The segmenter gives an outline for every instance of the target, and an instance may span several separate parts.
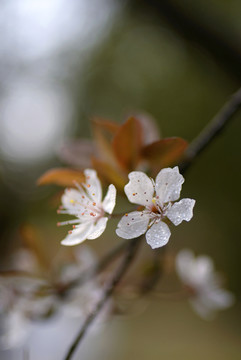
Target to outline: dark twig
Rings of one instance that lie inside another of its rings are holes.
[[[188,148],[185,155],[185,159],[179,166],[181,174],[182,173],[187,170],[194,160],[210,143],[224,128],[241,107],[241,89],[239,89],[223,107],[219,112],[210,122],[197,137],[192,142]]]
[[[125,254],[123,259],[121,263],[106,286],[102,298],[98,302],[92,312],[88,315],[77,336],[74,342],[70,348],[64,360],[69,360],[72,356],[77,347],[84,336],[89,327],[100,312],[104,306],[106,302],[112,294],[119,283],[127,271],[132,262],[132,261],[136,254],[138,247],[141,242],[141,238],[135,238],[128,242],[128,246]]]

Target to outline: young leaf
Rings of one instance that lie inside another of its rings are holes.
[[[167,138],[159,140],[143,148],[142,153],[142,158],[150,163],[151,167],[157,168],[159,170],[163,168],[171,166],[175,164],[179,161],[187,147],[188,143],[184,139],[177,137],[173,137],[171,138]]]
[[[120,127],[113,139],[112,146],[116,157],[118,161],[122,168],[129,172],[130,171],[135,169],[140,159],[140,156],[143,138],[142,129],[141,125],[137,119],[133,117],[131,117]]]
[[[142,128],[143,140],[143,146],[150,144],[160,139],[160,131],[158,127],[157,126],[155,119],[150,116],[149,114],[145,113],[137,113],[133,115],[140,124]]]
[[[66,187],[67,186],[73,186],[73,181],[75,181],[80,182],[80,183],[85,181],[85,177],[83,173],[83,172],[80,171],[67,168],[56,168],[47,171],[38,179],[37,183],[38,185],[42,185],[53,184]]]
[[[92,164],[93,166],[96,170],[99,176],[108,184],[114,184],[119,190],[123,191],[124,186],[128,180],[126,176],[117,171],[113,166],[105,162],[99,160],[95,158],[92,158]]]
[[[95,117],[92,121],[93,129],[93,133],[96,145],[99,153],[95,154],[100,158],[105,161],[114,165],[116,162],[111,145],[111,142],[114,134],[118,131],[119,127],[120,126],[116,124],[109,121],[100,119]]]
[[[114,135],[115,135],[118,130],[120,126],[120,125],[114,122],[100,118],[94,117],[92,120],[93,124],[100,129],[104,130],[113,136]]]

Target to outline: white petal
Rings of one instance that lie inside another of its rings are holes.
[[[90,234],[93,230],[93,223],[85,223],[77,226],[76,227],[72,232],[72,233],[67,235],[67,237],[63,240],[61,242],[62,245],[71,246],[76,245],[85,241]]]
[[[83,211],[85,206],[87,206],[88,205],[90,201],[89,200],[86,196],[86,194],[83,189],[83,191],[81,191],[81,187],[80,186],[80,190],[72,189],[66,189],[62,197],[62,203],[65,209],[72,211],[76,212],[76,209],[80,209],[80,211]]]
[[[190,280],[190,276],[192,272],[193,268],[193,261],[195,261],[194,255],[193,252],[187,249],[183,249],[177,254],[175,262],[176,264],[176,269],[177,273],[181,279],[184,283],[188,284]]]
[[[213,263],[211,259],[207,256],[199,256],[195,258],[193,253],[189,250],[183,250],[176,256],[176,268],[177,272],[183,283],[190,286],[198,292],[202,293],[208,289],[213,288],[219,286],[219,280],[217,276],[213,271]]]
[[[205,294],[207,305],[214,308],[215,309],[224,309],[230,307],[234,302],[234,295],[230,292],[223,289],[213,289],[215,290],[211,290],[206,294]]]
[[[109,185],[107,193],[104,199],[102,204],[104,211],[110,214],[112,214],[114,208],[116,203],[116,189],[114,185],[112,184],[110,185]]]
[[[0,344],[1,350],[6,350],[15,347],[17,347],[24,344],[28,336],[31,331],[31,324],[30,320],[25,317],[23,313],[17,309],[12,309],[9,313],[5,315],[1,322],[1,327],[3,328],[3,332],[0,336]]]
[[[177,226],[178,225],[184,220],[186,221],[190,221],[193,216],[193,208],[195,204],[195,200],[187,198],[173,204],[171,208],[169,209],[166,215],[171,220],[173,224]]]
[[[212,284],[215,285],[215,283],[211,280],[215,279],[214,274],[214,265],[212,260],[210,257],[203,255],[199,256],[198,256],[195,261],[195,272],[197,275],[197,279],[200,282],[206,283],[212,281]]]
[[[146,237],[147,242],[152,248],[153,249],[158,248],[163,246],[166,245],[170,237],[171,233],[169,228],[167,224],[161,221],[157,222],[159,223],[154,223],[148,231],[147,230]]]
[[[140,211],[136,211],[129,213],[122,217],[122,218],[118,224],[116,231],[117,235],[123,238],[128,239],[134,238],[138,237],[146,232],[150,220],[149,215],[144,213]]]
[[[190,298],[190,302],[195,311],[203,318],[206,319],[212,319],[214,316],[216,311],[225,309],[233,305],[235,299],[234,298],[233,294],[225,290],[221,289],[209,289],[209,291],[205,293],[205,292],[201,293],[195,297],[191,299]]]
[[[177,166],[172,169],[173,168],[166,168],[161,170],[158,174],[156,178],[156,184],[155,188],[157,197],[159,202],[161,206],[165,203],[179,199],[182,186],[184,180],[183,176],[179,173],[179,170]]]
[[[88,235],[87,239],[95,239],[99,237],[104,231],[105,230],[108,219],[107,217],[103,217],[105,218],[100,218],[94,226],[93,225],[92,232]]]
[[[130,180],[128,184],[124,187],[125,192],[130,202],[133,203],[143,205],[143,206],[152,205],[152,200],[154,191],[154,187],[152,181],[145,173],[138,171],[133,171],[135,172],[131,172],[128,176]]]
[[[212,319],[214,314],[213,309],[210,309],[203,301],[203,299],[201,299],[198,297],[194,298],[189,300],[189,301],[194,311],[202,318],[206,320]]]
[[[84,173],[86,177],[86,187],[85,185],[86,190],[90,197],[91,198],[98,203],[100,203],[102,198],[102,191],[101,184],[97,176],[97,174],[95,170],[91,169],[86,169],[84,172]]]

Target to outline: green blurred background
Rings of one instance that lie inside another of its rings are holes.
[[[241,2],[237,0],[167,0],[163,1],[71,0],[2,0],[0,4],[0,158],[0,241],[2,263],[19,243],[18,229],[24,222],[41,228],[48,246],[57,247],[66,230],[56,228],[55,223],[59,220],[55,211],[56,205],[49,201],[56,192],[56,187],[37,188],[36,180],[43,172],[52,167],[61,165],[58,155],[59,148],[67,139],[92,136],[89,119],[94,115],[122,122],[131,111],[143,111],[149,113],[157,120],[162,136],[179,136],[191,141],[218,111],[233,92],[241,85]],[[170,249],[174,252],[188,246],[198,254],[207,254],[213,258],[217,268],[227,277],[227,287],[235,293],[237,300],[233,308],[222,313],[213,322],[206,322],[198,318],[186,303],[151,300],[148,307],[137,316],[117,317],[107,323],[101,331],[87,338],[76,358],[91,359],[99,357],[105,359],[212,359],[241,359],[240,292],[241,255],[240,234],[240,113],[225,130],[196,161],[187,173],[183,195],[197,199],[193,221],[174,229]],[[51,332],[52,351],[40,352],[41,341],[35,337],[30,348],[30,359],[61,359],[58,336]],[[22,358],[19,350],[2,352],[1,358],[13,360]],[[93,249],[103,253],[103,245],[91,243]]]

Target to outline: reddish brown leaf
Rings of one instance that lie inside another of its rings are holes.
[[[73,182],[76,181],[80,183],[85,181],[85,177],[83,173],[83,172],[80,171],[67,168],[57,168],[49,170],[40,177],[37,182],[38,185],[42,185],[53,184],[63,186],[73,186]]]
[[[120,125],[114,122],[104,119],[98,117],[94,117],[93,119],[92,117],[92,121],[95,127],[96,126],[97,126],[103,130],[104,130],[110,133],[108,134],[114,135],[118,130],[120,126]]]
[[[134,116],[138,121],[140,124],[142,128],[143,140],[143,146],[150,144],[160,139],[160,132],[156,122],[155,119],[148,114],[146,113],[135,113]]]
[[[115,134],[119,127],[119,125],[110,122],[106,120],[103,120],[98,118],[94,118],[92,122],[93,126],[93,133],[98,151],[97,156],[103,160],[114,165],[116,161],[113,152],[111,145],[111,142],[114,134]]]
[[[92,158],[92,163],[93,167],[97,170],[98,176],[109,184],[111,183],[115,185],[118,189],[123,191],[124,186],[127,182],[127,176],[124,175],[119,172],[111,165],[105,162],[99,160],[95,158]]]
[[[131,117],[121,126],[116,134],[113,139],[112,146],[116,157],[119,163],[122,167],[124,169],[128,172],[135,169],[140,158],[142,143],[143,136],[142,132],[142,128],[138,120],[133,117]]]
[[[181,158],[188,144],[184,139],[176,137],[171,138],[167,138],[159,140],[143,148],[142,153],[142,158],[150,163],[151,167],[161,169],[176,164]]]

